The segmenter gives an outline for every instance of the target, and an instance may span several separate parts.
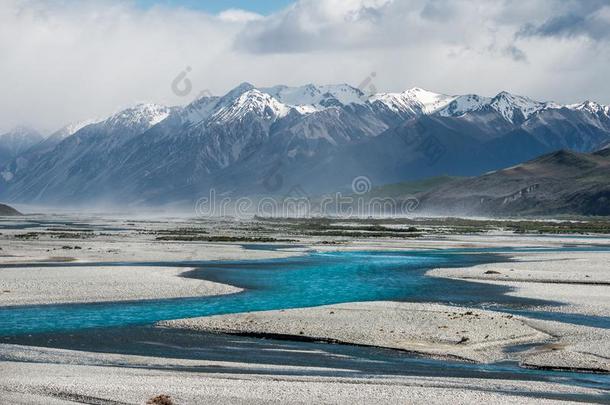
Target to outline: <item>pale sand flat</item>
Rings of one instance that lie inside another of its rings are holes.
[[[375,377],[359,378],[271,376],[234,374],[209,374],[194,372],[167,371],[142,368],[102,367],[79,365],[0,362],[0,391],[5,399],[12,404],[59,404],[79,402],[98,403],[143,404],[147,399],[160,394],[170,395],[176,404],[222,403],[243,404],[301,404],[310,403],[359,404],[419,404],[442,403],[461,404],[484,403],[555,404],[556,400],[543,398],[549,395],[594,395],[600,399],[601,392],[595,389],[532,381],[525,381],[423,377]],[[518,393],[530,395],[526,397]]]
[[[468,268],[442,269],[434,269],[427,273],[432,276],[465,279],[474,282],[505,286],[513,289],[507,295],[524,298],[532,298],[552,301],[564,304],[559,306],[546,306],[535,309],[543,311],[605,317],[610,316],[610,252],[566,252],[550,253],[510,253],[514,262],[508,263],[484,264]],[[542,368],[591,370],[610,372],[610,329],[590,327],[565,323],[528,319],[527,324],[554,337],[554,343],[521,353],[520,360],[523,365]]]
[[[439,357],[451,357],[480,362],[496,361],[506,357],[503,352],[503,347],[520,343],[541,342],[550,339],[548,335],[530,327],[517,317],[488,311],[466,309],[434,304],[387,302],[368,302],[332,305],[312,308],[257,312],[158,322],[158,326],[199,331],[229,333],[245,333],[261,335],[281,335],[299,337],[412,351]]]
[[[0,269],[0,306],[96,302],[208,296],[240,292],[239,288],[209,281],[183,277],[179,276],[189,269],[182,268],[119,266],[115,267],[97,266],[79,266],[77,267],[41,267],[7,268]]]

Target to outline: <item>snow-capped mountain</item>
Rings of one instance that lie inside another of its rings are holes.
[[[438,114],[442,116],[452,117],[458,117],[468,112],[477,111],[490,104],[492,98],[472,94],[455,97],[447,106],[438,111]]]
[[[486,109],[490,109],[498,113],[505,120],[513,124],[522,122],[538,111],[551,108],[560,108],[559,104],[535,101],[526,97],[511,94],[505,91],[501,92],[494,97],[485,97],[474,94],[462,95],[446,95],[429,91],[416,87],[401,93],[380,93],[372,96],[367,100],[371,103],[381,102],[393,111],[400,112],[409,112],[413,114],[435,114],[448,117],[456,117]]]
[[[12,159],[16,157],[41,141],[44,138],[36,131],[27,127],[19,126],[6,133],[0,135],[0,167]]]
[[[290,107],[280,102],[270,95],[262,92],[256,89],[252,89],[244,93],[237,98],[234,103],[221,108],[210,117],[216,123],[221,124],[230,122],[236,120],[241,120],[249,114],[262,118],[263,120],[271,122],[278,118],[284,117],[290,112]]]
[[[421,112],[427,114],[434,113],[444,107],[456,97],[436,93],[415,87],[403,93],[403,96],[409,99],[414,100],[421,106]]]
[[[365,94],[359,89],[346,84],[334,85],[316,86],[312,84],[302,86],[292,87],[281,85],[259,90],[268,94],[281,102],[294,107],[303,112],[312,112],[333,105],[363,104],[366,100]]]
[[[130,108],[121,111],[106,119],[102,124],[106,131],[110,133],[120,131],[141,132],[153,126],[168,117],[171,111],[169,107],[153,104],[142,103]]]
[[[21,154],[21,166],[15,159],[3,169],[2,197],[9,201],[30,202],[80,203],[100,199],[124,203],[158,203],[181,200],[190,201],[212,189],[235,196],[285,193],[296,185],[314,194],[347,187],[355,176],[366,175],[377,185],[441,174],[474,175],[504,167],[562,148],[583,152],[593,151],[610,142],[610,107],[590,102],[563,106],[502,92],[492,97],[473,95],[447,95],[416,88],[397,93],[366,94],[359,89],[345,84],[321,86],[312,85],[258,88],[248,83],[243,83],[222,96],[204,95],[186,106],[172,108],[151,104],[142,104],[126,109],[103,120],[70,129],[48,138],[46,146],[38,148],[36,153]]]
[[[605,106],[592,101],[586,101],[582,103],[567,105],[566,108],[572,109],[578,111],[585,111],[594,114],[602,114],[606,116],[610,115],[610,106]]]
[[[520,123],[524,121],[533,114],[544,109],[551,108],[556,108],[558,105],[550,103],[537,102],[526,97],[513,95],[507,92],[501,92],[490,101],[489,106],[500,113],[505,120],[515,123]]]
[[[518,124],[529,118],[533,114],[544,109],[557,108],[561,107],[555,103],[541,102],[535,101],[526,97],[511,94],[504,91],[498,94],[494,97],[485,97],[474,94],[455,96],[444,106],[434,112],[442,116],[451,117],[458,117],[466,114],[488,109],[495,111],[505,120],[513,124]]]
[[[54,147],[62,141],[86,126],[99,121],[95,119],[90,119],[69,124],[54,132],[50,135],[22,151],[15,156],[8,162],[4,164],[4,167],[0,167],[0,174],[5,181],[11,181],[14,176],[20,171],[24,169],[33,162],[35,162],[44,154],[53,150]]]
[[[50,135],[45,139],[47,140],[52,138],[62,140],[75,133],[86,126],[92,124],[99,122],[102,119],[88,119],[86,120],[78,121],[67,125],[61,128]]]
[[[153,104],[141,104],[121,111],[102,121],[84,126],[55,145],[50,145],[52,149],[36,155],[36,159],[29,159],[26,167],[18,161],[13,167],[5,167],[2,172],[4,181],[13,187],[16,196],[27,195],[36,199],[44,196],[46,191],[60,189],[63,194],[72,198],[79,196],[87,189],[83,187],[83,182],[88,184],[88,187],[95,188],[95,179],[102,176],[108,169],[107,165],[112,154],[133,136],[141,134],[167,117],[172,112],[171,108]],[[62,136],[69,128],[52,135],[51,139]]]

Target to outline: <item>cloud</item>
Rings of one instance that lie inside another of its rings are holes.
[[[610,39],[610,1],[590,1],[575,3],[566,3],[572,6],[560,14],[549,18],[539,24],[528,23],[519,31],[518,35],[523,36],[564,37],[568,38],[582,36],[598,41],[602,40],[606,41]]]
[[[509,45],[504,48],[504,54],[510,56],[513,60],[518,61],[527,61],[527,55],[522,50],[517,47],[513,45]]]
[[[216,14],[164,6],[143,9],[119,0],[81,1],[5,0],[0,3],[0,81],[0,132],[20,123],[50,131],[72,121],[106,115],[137,102],[147,101],[173,105],[187,103],[203,90],[219,94],[244,81],[260,85],[346,82],[356,86],[375,71],[374,86],[381,91],[399,91],[416,86],[453,94],[476,92],[485,95],[493,95],[503,89],[541,99],[568,102],[590,99],[610,103],[610,84],[606,79],[610,53],[608,40],[609,1],[543,0],[518,1],[512,0],[299,0],[284,10],[265,16],[235,9]],[[183,96],[171,89],[176,78],[190,82],[193,90]]]
[[[454,3],[444,0],[431,0],[424,5],[421,11],[421,16],[426,19],[444,22],[449,21],[455,12],[454,8]]]
[[[242,26],[227,23],[214,16],[182,9],[157,7],[144,11],[121,2],[91,2],[71,1],[57,2],[8,0],[0,3],[0,77],[3,83],[0,98],[0,126],[5,128],[22,122],[46,130],[53,130],[71,121],[110,114],[120,108],[144,101],[179,103],[184,101],[171,92],[170,85],[173,78],[188,65],[209,68],[217,55],[222,55],[231,45],[231,39]],[[200,75],[206,74],[206,68],[198,70]]]

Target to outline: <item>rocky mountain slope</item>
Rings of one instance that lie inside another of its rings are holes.
[[[569,214],[610,216],[610,147],[589,154],[561,150],[513,167],[485,174],[477,177],[449,182],[418,195],[421,212],[449,215],[476,215],[495,216],[518,215],[552,215]]]

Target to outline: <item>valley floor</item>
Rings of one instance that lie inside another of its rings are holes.
[[[237,293],[241,288],[190,277],[188,262],[283,258],[304,255],[309,251],[369,251],[447,249],[489,249],[504,257],[501,261],[464,268],[433,268],[425,276],[507,287],[507,296],[534,300],[538,304],[507,309],[485,302],[459,303],[376,301],[173,320],[144,325],[0,336],[0,403],[47,404],[80,402],[102,404],[144,403],[154,395],[169,394],[175,403],[406,403],[471,403],[475,401],[551,403],[558,400],[610,402],[610,237],[521,235],[498,231],[467,235],[440,233],[430,228],[415,238],[332,236],[311,235],[272,224],[273,232],[260,232],[267,224],[234,221],[144,220],[39,216],[2,221],[0,260],[0,309],[7,310],[22,305],[172,299]],[[256,238],[278,241],[265,247],[255,243]]]

